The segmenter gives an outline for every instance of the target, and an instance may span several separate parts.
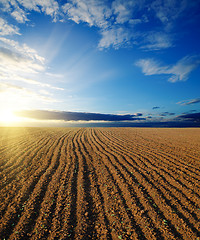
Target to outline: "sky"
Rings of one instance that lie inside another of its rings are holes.
[[[190,126],[200,126],[200,27],[200,0],[105,0],[0,0],[0,125],[23,126],[67,126],[71,124],[91,123],[92,124],[103,123],[111,125],[130,126],[131,124],[139,126],[149,125],[154,123],[164,125],[175,123]]]

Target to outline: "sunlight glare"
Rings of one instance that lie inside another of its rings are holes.
[[[0,122],[7,123],[11,123],[20,121],[20,118],[15,115],[12,110],[1,110],[0,113]]]

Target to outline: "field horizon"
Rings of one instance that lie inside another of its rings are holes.
[[[199,187],[200,175],[200,128],[171,128],[91,127],[56,127],[0,127],[0,196],[1,200],[0,211],[0,239],[103,239],[166,240],[190,239],[195,240],[200,239],[200,191]]]

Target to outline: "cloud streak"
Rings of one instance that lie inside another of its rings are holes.
[[[122,121],[128,121],[145,120],[145,118],[141,118],[136,115],[129,115],[131,114],[124,115],[104,114],[96,113],[76,112],[58,111],[38,110],[23,110],[25,111],[16,112],[17,115],[21,117],[31,118],[39,120],[54,120],[73,121]]]
[[[7,21],[2,18],[0,18],[0,36],[13,35],[18,34],[16,35],[20,35],[19,30],[19,28],[15,26],[11,25],[13,24],[8,24]]]
[[[59,10],[59,6],[57,1],[53,0],[41,0],[43,1],[37,0],[32,1],[28,0],[15,0],[17,1],[9,0],[4,0],[0,3],[4,6],[3,11],[10,13],[10,14],[14,19],[20,23],[24,23],[28,21],[29,21],[28,16],[29,11],[43,12],[44,13],[47,15],[49,15],[54,19],[52,20],[56,21]]]
[[[155,75],[160,75],[162,74],[169,75],[168,81],[174,83],[180,81],[185,81],[189,78],[189,74],[194,70],[200,65],[200,57],[198,56],[186,56],[177,62],[176,64],[167,66],[162,66],[159,62],[154,60],[155,59],[141,59],[136,62],[135,65],[141,68],[143,73],[148,76]]]
[[[195,104],[200,103],[200,98],[195,98],[197,99],[186,100],[178,102],[177,104],[183,105],[183,106]]]

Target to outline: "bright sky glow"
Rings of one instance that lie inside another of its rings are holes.
[[[45,0],[41,1],[19,0],[0,0],[0,123],[25,121],[14,113],[20,111],[24,117],[30,117],[29,112],[33,119],[61,121],[90,121],[107,121],[111,121],[117,115],[123,115],[126,122],[131,115],[136,122],[155,121],[174,121],[178,116],[187,115],[184,119],[188,119],[192,113],[193,120],[199,122],[200,100],[200,30],[199,26],[200,18],[200,0],[154,0],[150,1],[132,0]],[[111,114],[99,116],[89,113]],[[74,113],[88,113],[83,116],[78,114],[75,117]],[[41,115],[33,117],[39,110]],[[71,112],[68,117],[66,112]]]

